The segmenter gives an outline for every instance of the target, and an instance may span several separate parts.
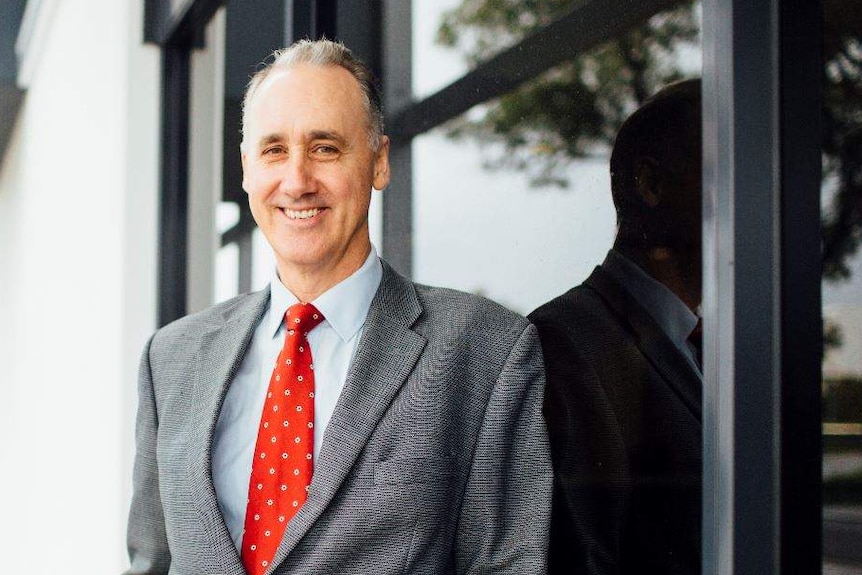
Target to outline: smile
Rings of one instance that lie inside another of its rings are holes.
[[[283,210],[286,215],[291,219],[308,219],[313,217],[320,213],[322,209],[316,208],[305,210],[297,211],[291,210],[284,208]]]

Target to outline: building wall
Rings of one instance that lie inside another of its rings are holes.
[[[130,486],[137,355],[155,324],[156,279],[155,272],[158,136],[158,49],[142,44],[143,3],[111,0],[30,0],[39,6],[21,67],[27,94],[0,170],[0,462],[0,510],[0,544],[4,573],[117,573],[127,566],[123,544]]]

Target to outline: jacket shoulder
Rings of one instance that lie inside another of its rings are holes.
[[[228,319],[237,313],[253,313],[259,310],[269,297],[269,287],[259,291],[242,294],[214,305],[210,307],[178,319],[158,329],[153,337],[153,342],[169,342],[178,339],[186,339],[223,324]]]
[[[588,286],[581,284],[562,294],[542,305],[528,315],[528,319],[539,327],[543,325],[571,325],[591,320],[598,320],[608,315],[610,308],[598,293]]]
[[[423,314],[419,321],[447,324],[460,327],[472,331],[510,332],[515,331],[520,334],[528,327],[529,323],[525,317],[487,298],[453,289],[414,284],[423,309]]]

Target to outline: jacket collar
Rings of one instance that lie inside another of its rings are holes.
[[[635,297],[601,267],[597,267],[584,284],[598,294],[617,315],[620,320],[635,337],[635,343],[641,352],[698,420],[702,420],[702,380],[693,367],[645,309],[640,305]]]

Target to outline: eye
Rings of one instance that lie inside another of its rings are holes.
[[[312,147],[312,154],[319,157],[329,157],[336,156],[339,152],[338,148],[330,144],[320,144]]]
[[[261,153],[262,156],[270,156],[282,154],[285,151],[283,147],[279,145],[270,146],[263,149]]]

